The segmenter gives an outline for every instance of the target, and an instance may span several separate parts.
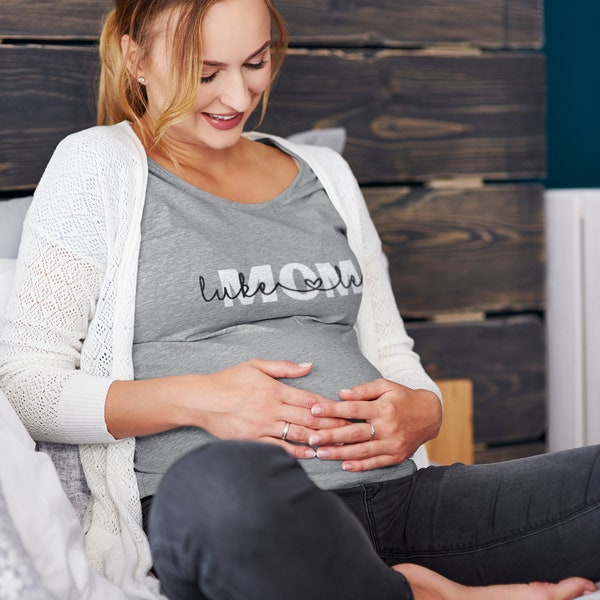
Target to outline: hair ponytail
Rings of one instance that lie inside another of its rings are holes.
[[[146,99],[145,90],[128,68],[122,51],[121,42],[123,32],[117,21],[116,8],[107,15],[101,34],[99,47],[101,64],[97,109],[97,124],[113,124],[125,120],[135,122],[143,115],[146,109]]]

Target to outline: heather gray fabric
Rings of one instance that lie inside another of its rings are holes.
[[[136,380],[185,373],[209,373],[252,358],[279,359],[314,363],[312,374],[304,378],[286,381],[291,385],[314,391],[337,401],[339,390],[380,377],[378,371],[361,355],[353,327],[360,304],[363,278],[345,237],[345,225],[310,168],[301,161],[298,176],[283,193],[266,203],[249,205],[228,201],[203,192],[151,161],[146,202],[142,223],[142,240],[139,263],[133,360]],[[141,497],[153,494],[165,470],[185,453],[214,439],[208,432],[195,428],[185,428],[137,439],[136,466]],[[415,471],[411,460],[398,466],[365,473],[343,473],[340,463],[315,459],[300,461],[309,476],[322,488],[340,488],[398,477]]]

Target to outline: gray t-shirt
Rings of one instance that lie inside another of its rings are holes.
[[[141,379],[188,373],[210,373],[253,358],[313,362],[312,374],[285,382],[339,401],[338,390],[379,378],[380,374],[360,352],[354,327],[362,295],[362,276],[357,260],[347,244],[345,225],[311,169],[301,160],[299,173],[286,190],[268,202],[257,204],[234,203],[207,193],[187,183],[150,160],[148,185],[142,223],[142,240],[139,260],[133,357],[135,377]],[[163,473],[176,460],[191,449],[216,439],[203,429],[189,427],[137,438],[135,464],[141,497],[153,494]],[[412,460],[393,467],[360,473],[343,472],[339,462],[314,459],[299,461],[307,473],[319,487],[330,489],[399,477],[414,471]]]

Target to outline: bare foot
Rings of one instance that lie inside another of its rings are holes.
[[[594,583],[588,580],[577,577],[566,579],[556,584],[536,582],[527,584],[501,585],[474,587],[466,587],[452,581],[426,568],[412,564],[400,564],[393,567],[407,578],[412,588],[415,600],[572,600],[585,593],[596,591],[596,587]]]

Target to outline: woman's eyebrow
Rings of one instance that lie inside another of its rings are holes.
[[[272,43],[271,40],[266,41],[259,49],[246,58],[244,62],[247,62],[251,60],[261,54],[270,47]],[[227,64],[218,61],[203,60],[203,66],[214,67],[223,67]]]

